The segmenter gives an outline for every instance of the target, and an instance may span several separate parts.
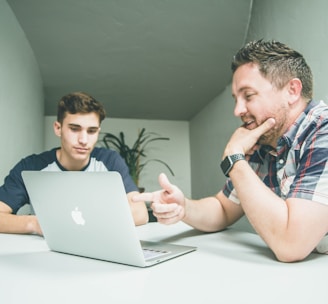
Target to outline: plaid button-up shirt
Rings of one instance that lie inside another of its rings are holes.
[[[278,141],[277,149],[274,152],[271,147],[263,146],[255,153],[250,157],[249,164],[263,182],[274,192],[283,199],[292,198],[300,198],[322,203],[328,205],[328,106],[323,102],[318,102],[312,101],[285,134]],[[224,194],[235,203],[239,203],[238,197],[230,179],[228,179],[223,190]]]

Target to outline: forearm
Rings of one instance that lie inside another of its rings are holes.
[[[290,209],[288,204],[278,196],[261,181],[250,167],[246,161],[238,161],[230,173],[231,178],[237,193],[243,209],[249,221],[257,232],[273,251],[279,259],[284,260],[290,259],[294,260],[299,253],[302,258],[308,253],[302,253],[303,250],[306,250],[306,241],[304,233],[301,233],[302,229],[301,216],[298,223],[292,221],[295,211]],[[286,257],[290,254],[295,257]],[[310,252],[312,248],[308,248],[307,251]]]
[[[38,234],[42,235],[36,216],[32,215],[15,215],[7,213],[4,213],[0,212],[0,233],[8,233],[31,234]]]
[[[133,195],[135,195],[139,192],[130,192],[127,197],[129,202],[134,222],[136,226],[145,224],[149,221],[149,217],[147,208],[145,203],[143,202],[133,202],[132,199]]]
[[[241,203],[242,207],[250,222],[258,233],[266,240],[270,239],[274,236],[285,234],[287,226],[288,214],[286,203],[262,182],[251,168],[246,161],[238,161],[234,166],[233,170],[230,173],[230,177],[236,190],[239,199]]]
[[[187,224],[201,231],[208,232],[212,232],[219,231],[227,227],[228,222],[221,204],[217,197],[209,197],[198,200],[185,199],[185,215],[182,220]]]

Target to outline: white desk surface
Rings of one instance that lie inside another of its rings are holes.
[[[17,303],[47,304],[52,303],[88,303],[92,304],[105,303],[201,303],[205,304],[216,303],[259,303],[263,304],[272,303],[327,303],[328,290],[327,285],[328,255],[311,254],[304,262],[286,264],[276,261],[272,253],[257,235],[231,229],[219,233],[203,234],[182,223],[167,226],[156,223],[151,223],[136,228],[142,240],[161,241],[197,246],[197,251],[185,255],[148,268],[140,268],[84,258],[49,251],[43,238],[33,235],[14,235],[0,234],[0,303],[6,304]]]

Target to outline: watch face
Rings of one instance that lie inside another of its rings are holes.
[[[232,164],[230,158],[228,156],[221,162],[221,166],[220,164],[222,170],[226,177],[227,176],[228,178],[228,172],[229,174],[231,167],[232,169]]]
[[[240,160],[245,160],[245,155],[241,154],[232,154],[234,155],[227,156],[221,163],[221,168],[226,177],[229,177],[228,173],[230,172],[235,162],[239,161]]]

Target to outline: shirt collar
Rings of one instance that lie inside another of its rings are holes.
[[[276,156],[280,154],[288,148],[288,150],[291,146],[296,136],[300,126],[306,117],[310,110],[318,104],[318,102],[311,100],[305,109],[299,116],[289,129],[279,138],[277,146],[277,150],[272,147],[267,145],[260,146],[262,147],[258,150],[258,157],[262,160],[264,159],[266,154],[270,154],[274,156]]]
[[[277,150],[278,151],[283,147],[286,145],[289,147],[291,146],[299,130],[300,125],[301,125],[309,112],[313,107],[315,107],[318,102],[311,100],[308,104],[304,111],[303,111],[292,125],[278,141]]]

